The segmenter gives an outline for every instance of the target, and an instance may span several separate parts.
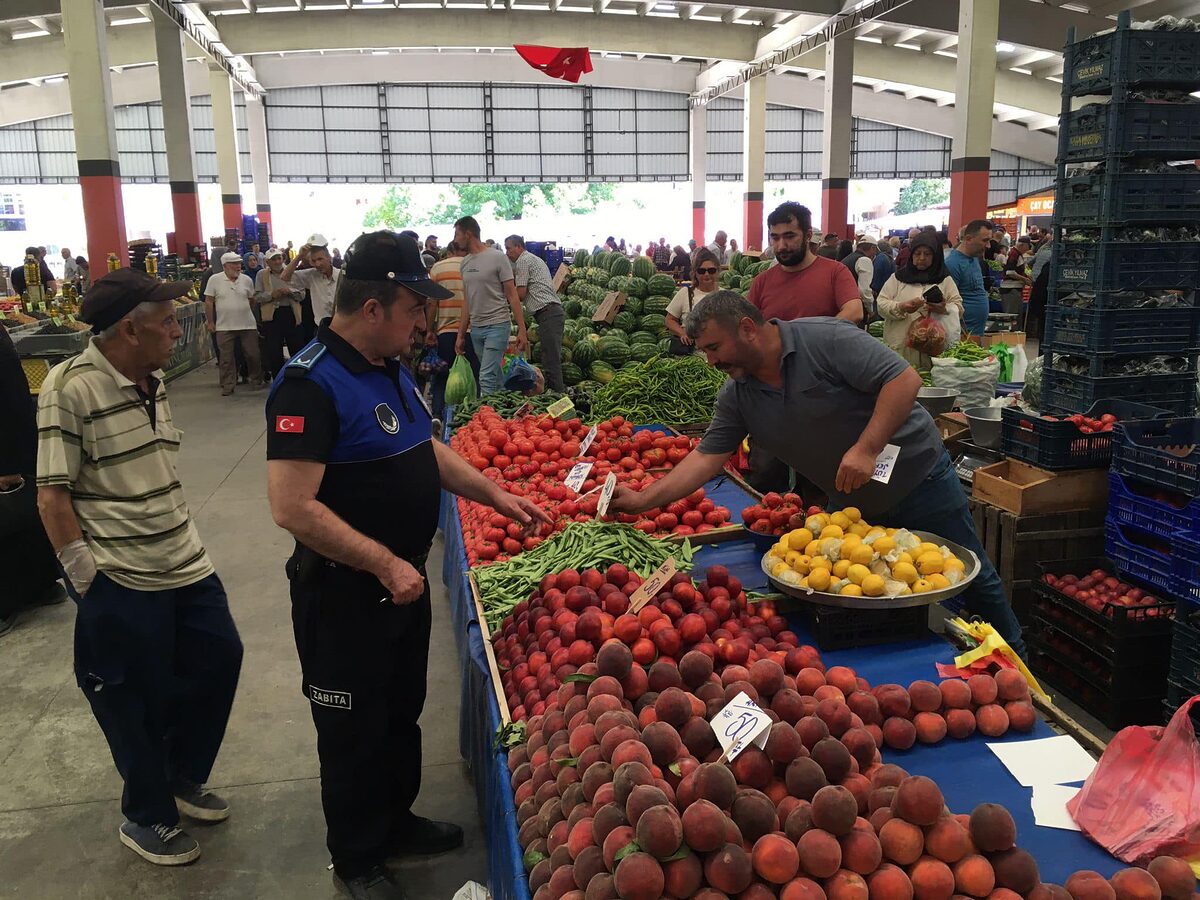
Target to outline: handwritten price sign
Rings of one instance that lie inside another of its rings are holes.
[[[577,455],[578,457],[582,457],[590,447],[596,438],[598,431],[598,426],[593,425],[589,430],[583,441],[581,442],[580,449]]]
[[[615,473],[610,472],[604,481],[600,497],[598,501],[596,514],[597,518],[601,518],[607,513],[609,504],[615,491],[617,485],[617,481]]]
[[[564,482],[565,486],[578,493],[585,481],[593,466],[593,461],[579,462],[573,466]]]
[[[764,750],[768,739],[772,720],[745,692],[740,692],[710,723],[727,759],[731,761],[750,745],[755,745]]]
[[[636,589],[630,599],[630,613],[637,614],[673,577],[677,570],[677,564],[673,557],[669,557],[640,587]]]

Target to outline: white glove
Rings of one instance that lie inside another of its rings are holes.
[[[84,597],[90,588],[97,573],[97,567],[93,555],[83,538],[79,538],[63,547],[56,555],[63,569],[79,597]]]

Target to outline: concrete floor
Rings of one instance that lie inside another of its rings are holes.
[[[191,866],[170,870],[149,865],[118,843],[121,785],[105,741],[73,679],[72,664],[73,603],[27,613],[0,646],[0,896],[26,898],[327,898],[341,896],[328,869],[314,733],[307,702],[301,694],[283,563],[291,551],[292,539],[272,523],[266,499],[263,393],[237,392],[231,399],[219,396],[215,366],[211,364],[168,385],[176,423],[184,430],[179,472],[200,533],[224,583],[245,648],[240,685],[223,746],[209,783],[231,803],[231,819],[212,828],[185,824],[202,845],[202,857]],[[423,789],[415,811],[463,825],[466,846],[453,854],[405,861],[398,870],[412,899],[448,900],[466,880],[486,883],[486,849],[473,792],[458,752],[459,673],[441,569],[441,539],[428,560],[433,590],[433,632],[428,699],[423,717]]]

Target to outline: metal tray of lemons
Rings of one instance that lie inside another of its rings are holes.
[[[850,506],[838,512],[816,514],[807,518],[804,527],[785,533],[762,559],[761,566],[771,583],[784,594],[822,606],[858,609],[902,608],[929,605],[950,599],[965,590],[980,571],[980,561],[972,551],[931,533],[886,527],[865,522],[856,508]]]

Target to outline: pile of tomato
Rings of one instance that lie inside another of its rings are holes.
[[[1065,417],[1059,418],[1049,415],[1042,415],[1043,420],[1050,421],[1061,421],[1074,424],[1082,434],[1105,433],[1112,432],[1114,426],[1118,420],[1116,416],[1110,413],[1106,413],[1097,418],[1091,418],[1082,414],[1075,414]]]
[[[764,494],[760,503],[749,506],[742,510],[742,517],[744,525],[751,530],[761,534],[780,535],[789,530],[803,527],[808,516],[817,514],[823,511],[820,506],[810,506],[806,512],[800,495],[790,492],[783,494],[769,492]]]

